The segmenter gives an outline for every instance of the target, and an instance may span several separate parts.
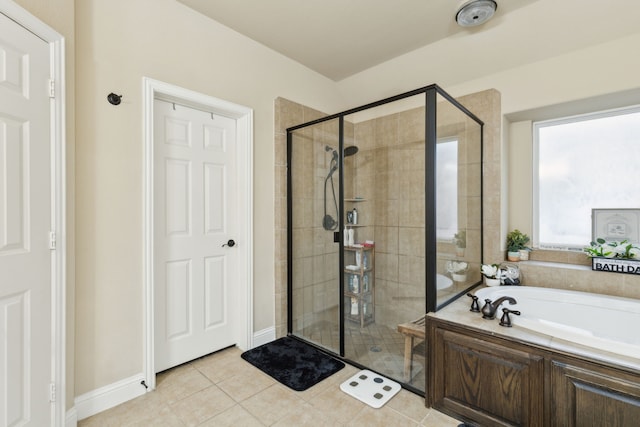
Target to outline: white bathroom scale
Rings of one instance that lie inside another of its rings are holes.
[[[401,390],[400,384],[373,372],[368,370],[362,370],[344,382],[340,386],[341,390],[355,398],[374,408],[380,408],[385,404],[396,394]]]

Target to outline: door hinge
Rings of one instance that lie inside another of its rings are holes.
[[[49,234],[49,249],[51,250],[55,250],[56,248],[56,233],[53,231],[52,230]]]
[[[49,97],[51,98],[55,98],[55,81],[52,79],[50,79],[49,82]]]
[[[49,391],[50,395],[50,402],[55,402],[56,400],[56,386],[54,383],[50,383]]]

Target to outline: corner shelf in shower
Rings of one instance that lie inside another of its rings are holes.
[[[345,265],[359,265],[356,261],[356,256],[360,258],[359,268],[355,270],[344,268],[345,282],[345,288],[344,292],[345,304],[345,319],[358,323],[362,327],[375,321],[375,250],[374,246],[345,246]],[[356,277],[359,284],[356,291],[353,284]]]
[[[345,198],[344,201],[349,203],[353,203],[366,202],[367,200],[368,199],[360,198]],[[346,223],[345,226],[349,228],[367,227],[369,225],[363,224],[358,224]]]

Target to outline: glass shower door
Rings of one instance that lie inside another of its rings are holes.
[[[338,354],[340,346],[340,310],[339,243],[335,241],[335,233],[339,232],[340,221],[339,212],[341,192],[339,187],[341,170],[339,151],[339,120],[335,119],[307,126],[290,132],[288,144],[289,156],[289,219],[292,231],[289,237],[289,285],[290,311],[289,316],[291,334]]]
[[[425,93],[384,104],[345,116],[344,133],[345,145],[358,146],[358,153],[344,160],[345,221],[347,229],[354,231],[353,243],[344,248],[344,327],[345,357],[385,376],[420,391],[424,391],[424,346],[420,347],[421,338],[405,333],[416,331],[418,335],[424,336],[412,322],[421,319],[426,312],[425,235]],[[408,352],[404,349],[407,337],[415,343]]]

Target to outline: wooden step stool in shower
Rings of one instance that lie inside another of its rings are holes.
[[[412,377],[412,372],[413,351],[414,347],[425,339],[425,321],[426,315],[425,315],[417,319],[408,323],[399,324],[397,327],[398,332],[402,333],[405,337],[404,360],[404,382],[409,383]]]

